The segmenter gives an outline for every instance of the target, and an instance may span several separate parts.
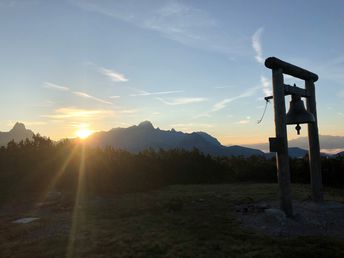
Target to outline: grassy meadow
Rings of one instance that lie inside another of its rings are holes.
[[[276,184],[237,183],[220,185],[175,185],[148,192],[95,196],[86,195],[81,192],[75,197],[66,194],[57,202],[38,207],[35,198],[14,201],[3,206],[0,216],[0,257],[344,257],[344,240],[322,237],[275,238],[256,231],[244,229],[236,219],[235,205],[256,201],[276,199],[278,188]],[[309,185],[293,185],[294,198],[302,200],[309,198],[310,190]],[[327,189],[325,198],[343,202],[343,190]],[[39,220],[26,224],[15,224],[11,221],[22,217],[39,217]]]

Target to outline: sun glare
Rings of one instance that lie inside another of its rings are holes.
[[[79,138],[84,139],[88,137],[92,132],[90,130],[83,128],[81,129],[79,129],[76,133],[76,134]]]

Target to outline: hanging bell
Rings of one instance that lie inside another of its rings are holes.
[[[286,124],[296,124],[298,125],[294,128],[296,129],[298,134],[300,134],[300,130],[301,128],[299,124],[316,122],[315,121],[315,119],[312,113],[308,112],[305,108],[303,101],[301,99],[300,95],[294,94],[292,94],[292,98],[290,102],[290,107],[288,112],[286,116]]]

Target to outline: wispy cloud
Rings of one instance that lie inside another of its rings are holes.
[[[101,109],[83,109],[72,107],[65,107],[61,108],[55,109],[53,114],[49,115],[43,115],[43,117],[45,117],[53,119],[61,119],[74,118],[78,119],[87,118],[87,119],[94,118],[100,118],[106,116],[113,115],[114,111],[113,110]]]
[[[185,92],[181,90],[165,91],[155,92],[151,92],[140,90],[139,93],[131,94],[129,95],[132,96],[144,96],[161,95],[165,95],[179,93]]]
[[[125,115],[137,113],[139,110],[140,109],[121,109],[123,110],[118,110],[117,109],[116,114],[127,114]]]
[[[28,120],[24,121],[20,121],[22,123],[26,126],[33,126],[44,125],[48,123],[45,121],[41,121]],[[8,121],[8,125],[12,127],[14,126],[14,124],[18,122],[18,121],[10,120],[12,121]]]
[[[108,98],[113,99],[117,99],[121,97],[117,95],[113,95],[115,96],[111,96]]]
[[[54,83],[48,82],[44,82],[44,86],[43,87],[45,88],[57,90],[64,91],[69,91],[70,89],[69,87],[60,85]]]
[[[78,7],[117,19],[145,29],[157,32],[164,37],[188,46],[194,48],[202,49],[231,56],[239,54],[244,56],[248,51],[247,37],[243,35],[239,37],[239,31],[235,26],[227,28],[223,28],[216,18],[207,11],[193,6],[182,1],[159,1],[155,2],[139,1],[104,1],[82,0],[70,0]]]
[[[256,54],[255,58],[257,62],[263,64],[264,62],[262,46],[261,41],[261,37],[263,30],[263,28],[261,27],[253,34],[252,39],[252,46]]]
[[[244,98],[252,96],[257,90],[261,88],[262,87],[253,87],[242,93],[236,96],[229,98],[224,99],[214,104],[214,105],[211,110],[211,112],[214,112],[219,111],[225,108],[231,103],[242,98]]]
[[[83,92],[78,91],[74,91],[73,94],[78,96],[81,97],[91,99],[101,103],[112,105],[114,103],[101,99],[96,97]]]
[[[158,100],[167,105],[172,105],[170,106],[178,105],[182,105],[198,103],[203,102],[208,100],[206,98],[196,97],[190,97],[188,98],[177,98],[169,100],[168,100],[161,98],[157,98]]]
[[[53,89],[56,90],[69,92],[70,95],[71,93],[79,97],[91,99],[98,102],[105,104],[112,105],[113,103],[109,101],[96,97],[84,92],[78,91],[72,91],[69,87],[63,86],[49,82],[45,82],[44,85],[45,88]]]
[[[235,123],[243,125],[245,124],[249,124],[251,122],[251,118],[252,117],[248,116],[246,118]]]
[[[261,83],[263,87],[263,92],[265,96],[269,96],[272,95],[271,84],[268,78],[264,76],[261,76]]]
[[[100,72],[104,75],[108,77],[111,81],[118,82],[126,82],[129,80],[122,74],[109,69],[101,67],[100,69],[99,67]]]
[[[45,115],[41,117],[46,117],[51,119],[60,120],[65,120],[65,119],[74,121],[71,123],[80,123],[78,121],[83,121],[82,124],[86,124],[85,121],[99,120],[106,119],[123,115],[129,115],[137,113],[139,109],[128,108],[112,109],[85,109],[74,107],[64,107],[53,110],[53,114]]]
[[[177,124],[172,124],[169,126],[178,130],[189,132],[204,130],[205,128],[207,129],[214,128],[214,126],[213,124],[201,123],[175,123]]]

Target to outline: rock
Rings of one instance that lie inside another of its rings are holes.
[[[36,220],[39,220],[39,218],[33,217],[26,217],[28,218],[24,218],[18,219],[14,221],[13,222],[13,223],[20,224],[25,224],[30,223]]]
[[[270,224],[274,224],[283,225],[286,223],[287,219],[286,215],[285,214],[282,210],[274,208],[268,208],[270,209],[265,209],[264,214],[265,212],[265,216],[264,218],[265,222],[269,223]]]

